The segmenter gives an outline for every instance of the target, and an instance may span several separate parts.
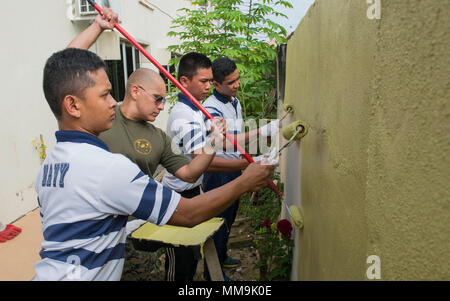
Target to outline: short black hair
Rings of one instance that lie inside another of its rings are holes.
[[[43,88],[46,99],[54,115],[58,120],[62,115],[62,102],[66,95],[74,95],[84,99],[84,91],[96,84],[89,75],[89,72],[95,72],[101,68],[106,70],[106,66],[103,60],[96,54],[87,50],[72,48],[67,49],[54,53],[47,61],[44,68],[43,83]]]
[[[215,59],[213,63],[212,64],[213,80],[221,84],[224,81],[225,77],[233,73],[237,68],[237,67],[234,61],[226,57],[221,57],[216,59]]]
[[[192,79],[193,76],[196,75],[199,69],[208,69],[212,67],[211,61],[206,55],[199,53],[195,52],[191,52],[184,55],[180,60],[178,68],[178,81],[182,76],[186,76],[188,79]]]

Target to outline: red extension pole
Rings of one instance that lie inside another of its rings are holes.
[[[133,37],[129,34],[116,22],[114,27],[126,38],[154,65],[172,82],[174,83],[176,87],[180,89],[182,93],[188,97],[197,108],[201,110],[204,115],[209,119],[212,120],[213,116],[203,107],[201,103],[196,100],[191,94],[191,93],[184,88],[167,70],[146,51]],[[254,161],[247,153],[233,138],[230,134],[226,133],[226,138],[231,142],[232,142],[237,149],[244,157],[248,162],[253,163]],[[270,178],[268,181],[268,186],[279,196],[281,195],[276,186]],[[102,14],[102,10],[100,6],[96,4],[94,0],[86,0],[101,14]]]

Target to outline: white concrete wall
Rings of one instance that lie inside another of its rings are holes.
[[[34,180],[40,165],[39,153],[34,147],[32,142],[42,134],[46,145],[51,149],[55,144],[54,133],[57,129],[57,123],[47,104],[42,91],[42,78],[43,68],[48,57],[53,53],[64,48],[73,38],[87,26],[88,22],[71,22],[67,17],[68,1],[62,0],[45,1],[2,1],[2,11],[5,12],[0,20],[2,31],[2,47],[0,47],[0,81],[2,89],[1,106],[3,114],[0,136],[1,145],[0,152],[0,159],[2,171],[0,185],[0,222],[6,224],[11,222],[37,207],[36,195],[34,191]],[[175,42],[167,38],[166,34],[169,30],[171,19],[156,9],[152,11],[139,4],[138,0],[122,0],[122,26],[137,39],[147,43],[154,58],[164,65],[169,61],[169,53],[163,49]],[[174,0],[168,1],[150,0],[156,5],[176,18],[176,10],[189,3],[184,0]],[[166,128],[164,123],[161,127]]]

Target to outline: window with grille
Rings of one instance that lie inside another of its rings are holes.
[[[80,14],[83,15],[90,15],[96,13],[96,10],[89,4],[87,0],[79,0],[80,10]]]
[[[130,44],[126,42],[122,42],[120,47],[121,55],[121,60],[106,60],[107,68],[107,73],[109,78],[112,85],[112,89],[111,94],[117,101],[122,101],[125,95],[125,91],[128,79],[131,74],[137,69],[141,66],[139,50]]]

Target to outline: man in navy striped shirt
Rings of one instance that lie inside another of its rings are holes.
[[[124,155],[110,153],[107,146],[97,137],[100,133],[110,128],[115,117],[114,109],[117,104],[110,93],[111,85],[105,70],[105,63],[95,54],[86,50],[70,48],[53,54],[47,61],[44,70],[43,88],[46,99],[57,120],[59,129],[56,133],[57,145],[47,156],[37,176],[35,183],[40,210],[44,240],[40,254],[42,259],[35,265],[36,280],[120,280],[123,267],[127,219],[129,215],[160,225],[167,224],[192,227],[217,215],[228,207],[234,200],[247,191],[256,191],[265,185],[273,167],[251,164],[238,179],[216,190],[188,199],[152,180]]]
[[[243,119],[241,105],[239,101],[236,97],[240,84],[240,75],[235,63],[229,58],[222,57],[212,61],[212,67],[214,90],[212,95],[207,98],[203,104],[206,109],[215,117],[221,117],[226,121],[229,133],[235,136],[235,140],[247,143],[251,141],[258,135],[266,137],[272,135],[276,136],[278,129],[278,125],[273,122],[257,129],[242,133],[243,125]],[[239,162],[241,159],[241,152],[227,146],[225,152],[217,152],[216,156],[203,176],[203,184],[206,192],[226,184],[241,176],[241,169],[233,168],[229,165],[227,169],[220,168],[220,162]],[[239,204],[239,198],[237,198],[233,204],[217,216],[224,218],[227,226],[214,234],[214,240],[220,263],[224,267],[236,267],[241,263],[227,255],[227,244],[230,231],[238,210]],[[205,269],[205,276],[208,280],[209,276],[207,269]]]

